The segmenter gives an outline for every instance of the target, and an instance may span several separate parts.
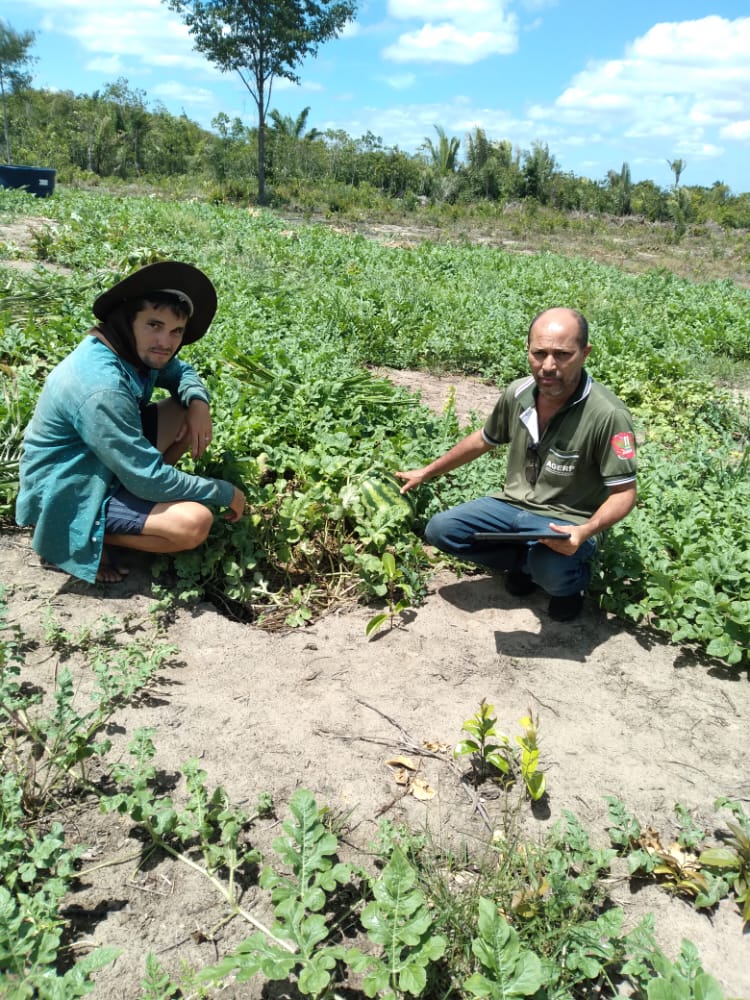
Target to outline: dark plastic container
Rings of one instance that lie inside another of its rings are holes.
[[[56,169],[25,166],[0,165],[0,186],[7,188],[25,188],[32,194],[38,197],[48,197],[53,193],[55,185]]]

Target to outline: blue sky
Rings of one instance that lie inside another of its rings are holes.
[[[412,154],[439,127],[461,139],[479,125],[490,139],[507,139],[523,150],[535,141],[546,142],[561,169],[600,180],[627,161],[634,180],[651,179],[664,188],[674,180],[667,161],[679,158],[687,163],[681,183],[710,185],[720,180],[737,193],[750,191],[750,13],[747,0],[628,0],[624,3],[588,0],[361,0],[355,21],[302,66],[300,87],[276,81],[270,106],[293,118],[309,105],[308,127],[344,130],[354,138],[370,132]],[[88,94],[121,77],[146,94],[150,108],[159,103],[208,127],[219,111],[253,125],[257,121],[254,103],[236,75],[222,75],[194,50],[182,21],[158,0],[2,0],[2,18],[16,30],[36,30],[34,86]]]

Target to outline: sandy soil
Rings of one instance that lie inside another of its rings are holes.
[[[445,568],[437,572],[426,600],[403,625],[367,641],[364,629],[373,609],[335,613],[303,630],[273,635],[226,619],[207,603],[179,611],[165,638],[178,649],[147,697],[118,713],[109,733],[117,758],[137,727],[153,727],[161,778],[178,801],[182,790],[178,770],[190,757],[199,757],[210,787],[223,785],[234,802],[251,811],[261,791],[272,794],[280,819],[295,788],[306,787],[344,823],[347,849],[362,862],[383,817],[429,831],[435,845],[448,848],[462,843],[479,852],[507,813],[507,801],[487,794],[476,807],[447,755],[422,759],[422,774],[437,794],[426,803],[402,792],[385,760],[427,741],[451,745],[483,697],[495,705],[499,726],[512,736],[529,708],[538,715],[549,796],[545,810],[522,807],[515,820],[529,837],[539,836],[568,810],[578,816],[598,846],[608,846],[606,796],[618,796],[642,823],[660,830],[667,841],[675,831],[674,804],[680,801],[709,829],[718,821],[711,805],[719,794],[750,803],[747,741],[750,689],[747,676],[705,663],[641,630],[627,628],[589,604],[579,621],[564,626],[548,620],[542,595],[519,601],[483,573],[458,577]],[[140,998],[145,955],[152,950],[171,973],[212,963],[250,933],[238,918],[214,932],[226,911],[207,881],[166,857],[138,869],[138,848],[129,819],[100,815],[84,805],[66,817],[72,838],[87,845],[86,874],[68,900],[66,912],[86,944],[114,944],[123,951],[115,963],[97,974],[96,999]],[[43,637],[47,616],[70,633],[110,615],[146,621],[151,600],[147,557],[132,556],[129,580],[110,588],[92,587],[40,569],[25,534],[5,532],[0,540],[0,578],[7,585],[10,614],[30,640],[28,679],[49,691],[62,664]],[[708,915],[652,885],[635,891],[624,877],[612,884],[632,926],[648,911],[655,913],[660,946],[674,958],[684,937],[696,943],[706,967],[733,997],[750,997],[750,939],[731,900]],[[453,385],[460,414],[483,406],[487,386],[402,372],[397,378],[439,410]],[[74,672],[83,706],[91,686],[91,677],[76,654],[64,661]],[[266,852],[279,826],[260,821],[251,840]],[[262,894],[251,885],[242,903],[264,917]],[[252,985],[221,995],[259,997]]]

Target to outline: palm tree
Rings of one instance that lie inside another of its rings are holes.
[[[611,194],[612,192],[615,211],[619,215],[627,215],[631,214],[632,208],[631,200],[632,192],[632,183],[630,169],[628,164],[624,162],[619,173],[613,170],[608,171],[608,183]]]
[[[314,128],[309,130],[305,133],[305,128],[310,110],[309,106],[303,109],[295,120],[290,116],[282,116],[278,110],[274,109],[268,114],[271,124],[270,129],[276,137],[308,142],[320,137],[320,131]]]
[[[557,165],[555,158],[550,152],[546,143],[534,142],[531,151],[525,153],[522,171],[524,184],[524,196],[533,198],[541,204],[546,204],[549,200],[551,181]]]
[[[679,187],[680,175],[683,173],[687,166],[686,161],[680,158],[673,160],[666,160],[675,177],[674,186],[675,191]]]
[[[474,132],[467,135],[467,157],[468,165],[472,170],[479,171],[484,167],[490,158],[492,151],[492,147],[490,142],[487,138],[485,130],[478,126],[474,128]]]
[[[269,114],[269,147],[267,155],[268,172],[277,181],[287,178],[304,175],[312,141],[320,137],[321,133],[315,128],[305,131],[310,110],[309,106],[303,109],[295,119],[289,115],[283,115],[274,108]]]
[[[464,171],[470,190],[480,193],[484,198],[497,199],[509,196],[514,188],[518,167],[513,160],[513,148],[510,140],[489,141],[483,128],[477,127],[466,136],[466,164]]]
[[[457,159],[461,141],[455,137],[448,138],[442,126],[434,125],[435,130],[438,136],[438,142],[437,147],[428,136],[426,137],[422,147],[429,152],[434,169],[441,174],[454,173],[457,167]]]

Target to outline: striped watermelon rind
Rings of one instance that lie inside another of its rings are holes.
[[[365,509],[374,514],[386,510],[399,512],[404,518],[410,518],[414,515],[411,504],[405,495],[400,493],[401,485],[394,477],[380,476],[371,476],[362,481],[360,485],[360,496]]]

